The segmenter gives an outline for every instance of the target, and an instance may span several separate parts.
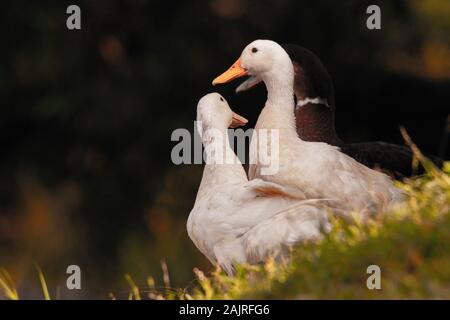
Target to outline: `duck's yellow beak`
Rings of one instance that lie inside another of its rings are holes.
[[[212,83],[213,85],[226,83],[231,81],[237,78],[247,75],[247,70],[242,67],[241,64],[240,57],[230,68],[219,76],[214,79]]]
[[[247,119],[234,112],[232,112],[232,121],[229,127],[231,128],[235,128],[246,125],[248,121]]]

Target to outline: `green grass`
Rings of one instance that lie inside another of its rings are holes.
[[[19,294],[12,278],[6,269],[0,268],[0,300],[2,297],[1,293],[3,293],[4,298],[11,300],[20,300]],[[36,263],[34,263],[35,269],[36,269],[40,284],[43,295],[44,300],[51,300],[44,274],[40,266]]]
[[[44,298],[44,300],[51,300],[51,298],[48,289],[47,282],[46,282],[44,274],[40,266],[36,263],[34,263],[38,276],[39,280],[42,290]]]
[[[19,300],[19,295],[12,279],[7,270],[0,268],[0,292],[3,292],[4,297],[10,300]]]
[[[401,204],[391,212],[381,215],[367,223],[347,222],[337,219],[333,221],[334,229],[319,242],[299,245],[292,253],[291,263],[281,266],[269,260],[265,265],[251,266],[238,266],[235,277],[229,277],[220,270],[206,275],[198,269],[194,270],[196,279],[192,285],[186,288],[160,290],[156,288],[154,278],[148,278],[147,290],[141,290],[129,274],[124,277],[130,288],[129,299],[306,299],[409,299],[413,298],[436,299],[450,299],[450,163],[445,164],[443,170],[437,169],[412,145],[416,155],[428,171],[426,175],[398,184],[409,195],[408,200]],[[9,274],[4,269],[0,269],[0,298],[19,299],[19,295]],[[368,265],[377,264],[381,269],[381,290],[369,290],[366,285]],[[38,273],[45,300],[50,298],[42,271],[38,267]],[[167,267],[163,282],[166,287],[171,287]]]
[[[278,266],[272,260],[261,266],[239,266],[236,277],[227,277],[220,269],[207,276],[196,270],[198,280],[196,285],[168,298],[189,299],[414,299],[450,299],[450,163],[445,164],[443,171],[439,170],[426,160],[421,158],[428,171],[425,176],[411,180],[400,185],[409,195],[409,199],[394,210],[366,224],[351,224],[335,219],[333,231],[319,243],[301,245],[292,253],[292,262],[285,266]],[[366,285],[367,277],[367,267],[374,264],[381,268],[381,290],[369,290]]]

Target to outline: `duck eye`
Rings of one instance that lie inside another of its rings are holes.
[[[258,52],[258,49],[255,47],[252,48],[252,53],[254,53]]]
[[[224,101],[223,97],[220,97],[220,100],[223,101]]]

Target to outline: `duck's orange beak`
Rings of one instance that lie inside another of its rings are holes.
[[[213,85],[226,83],[231,81],[237,78],[247,75],[247,70],[242,67],[241,64],[240,57],[230,68],[219,76],[214,79],[212,83]]]
[[[232,121],[229,127],[231,128],[235,128],[246,125],[248,121],[248,120],[234,112],[232,112]]]

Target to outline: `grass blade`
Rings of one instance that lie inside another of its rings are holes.
[[[41,286],[45,300],[51,300],[46,281],[43,273],[41,268],[40,267],[37,263],[34,263],[36,269],[38,273],[39,280],[41,284]]]

